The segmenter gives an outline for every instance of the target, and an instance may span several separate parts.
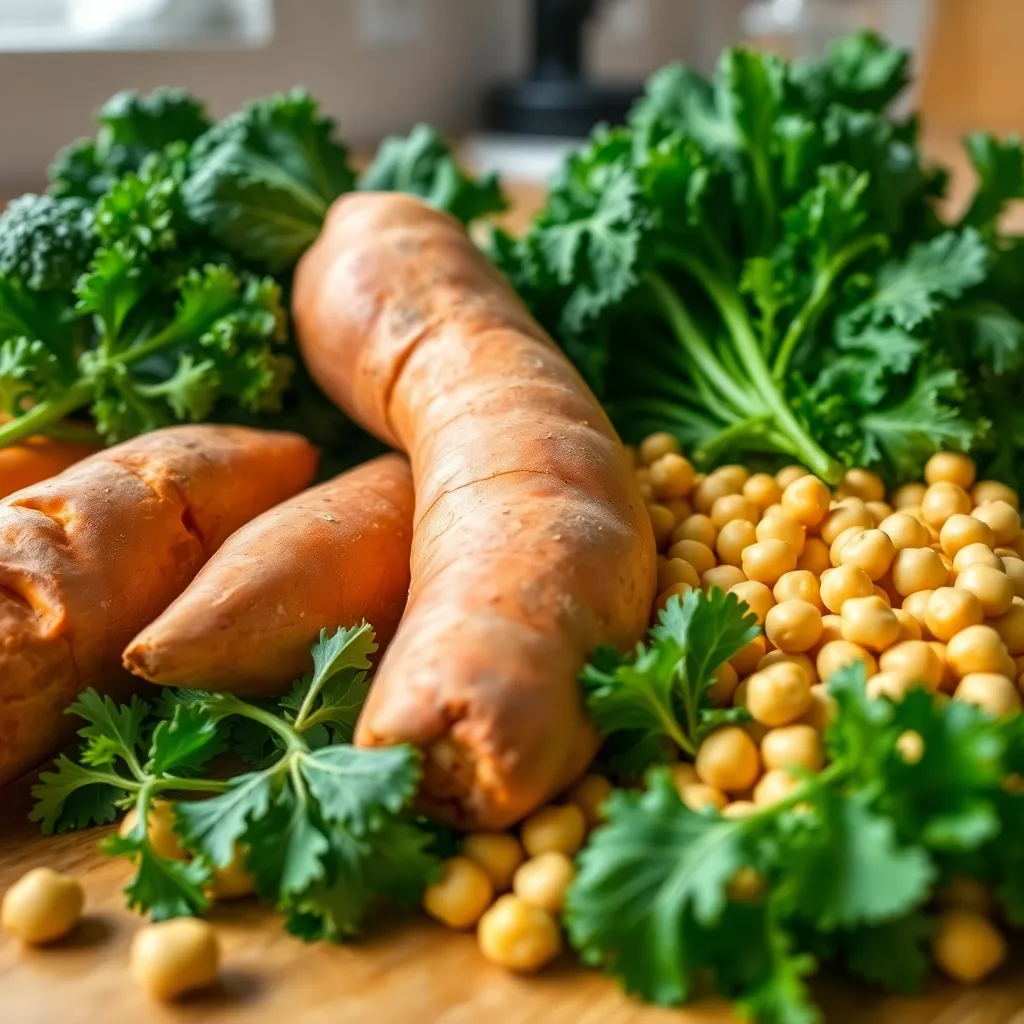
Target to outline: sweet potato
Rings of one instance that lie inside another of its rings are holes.
[[[16,491],[58,474],[68,467],[99,450],[100,446],[58,441],[45,437],[34,437],[13,446],[0,450],[0,499]]]
[[[79,691],[91,685],[116,686],[125,679],[120,666],[123,646],[182,591],[205,561],[237,527],[307,484],[315,473],[316,453],[301,436],[231,427],[193,426],[154,432],[91,456],[56,477],[15,493],[0,503],[0,784],[41,760],[59,740],[63,709]]]
[[[594,755],[595,738],[585,714],[576,675],[597,644],[630,645],[647,626],[655,585],[655,550],[651,529],[622,444],[585,383],[455,221],[408,196],[354,192],[335,202],[323,231],[297,269],[293,307],[300,347],[314,378],[343,409],[379,437],[410,454],[416,495],[409,603],[395,638],[383,658],[358,728],[357,742],[368,746],[410,741],[426,751],[423,799],[428,810],[466,826],[497,828],[513,822],[568,784]]]
[[[136,637],[124,652],[125,667],[150,681],[163,684],[187,684],[247,693],[271,693],[308,669],[309,648],[322,627],[346,625],[365,619],[373,625],[381,648],[393,637],[408,593],[413,504],[411,473],[405,457],[387,454],[283,502],[236,531],[163,614]]]

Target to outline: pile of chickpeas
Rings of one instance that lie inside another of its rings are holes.
[[[860,660],[867,668],[869,695],[899,698],[912,687],[925,687],[941,697],[971,702],[998,716],[1020,710],[1024,685],[1024,545],[1017,493],[997,481],[977,481],[974,461],[960,453],[936,453],[927,463],[924,483],[907,483],[889,494],[879,475],[863,469],[850,470],[834,491],[801,466],[787,466],[776,474],[754,473],[736,464],[699,474],[670,434],[652,434],[634,450],[636,480],[649,512],[659,552],[657,613],[673,596],[714,587],[735,594],[755,615],[764,632],[718,671],[711,696],[717,705],[746,707],[752,721],[718,728],[704,740],[693,763],[679,762],[670,767],[682,800],[693,809],[712,807],[726,817],[740,817],[785,798],[800,784],[789,768],[818,771],[826,764],[822,733],[835,710],[824,681],[844,666]],[[456,929],[476,926],[481,949],[490,960],[514,970],[535,970],[556,956],[561,944],[556,918],[587,828],[598,824],[609,781],[591,774],[562,803],[542,809],[522,824],[518,838],[511,834],[469,836],[461,856],[447,862],[443,879],[427,891],[427,912]],[[991,920],[990,896],[982,885],[960,878],[941,894],[932,945],[934,960],[955,979],[974,982],[998,967],[1005,955],[1005,940]],[[922,736],[906,732],[899,740],[900,755],[911,762],[923,754]],[[735,886],[757,889],[757,878],[736,878]]]

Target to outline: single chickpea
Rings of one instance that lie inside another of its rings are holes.
[[[831,546],[841,534],[848,530],[859,528],[863,530],[874,527],[874,520],[864,502],[857,499],[850,499],[848,503],[838,504],[829,511],[820,525],[820,536],[825,543]]]
[[[681,800],[684,789],[688,786],[699,785],[700,781],[693,764],[686,762],[676,762],[668,766],[668,770],[672,778],[673,783]]]
[[[727,883],[726,890],[729,899],[738,903],[756,903],[763,897],[766,887],[765,877],[756,869],[748,865],[741,866]]]
[[[720,564],[704,573],[700,580],[700,585],[703,590],[709,590],[715,588],[727,592],[734,586],[740,583],[746,582],[746,576],[739,567],[731,564]]]
[[[962,678],[953,695],[955,699],[976,705],[992,715],[999,717],[1019,711],[1021,707],[1021,695],[1014,683],[1004,675],[992,673],[969,673]]]
[[[915,680],[911,680],[893,673],[880,672],[868,677],[866,688],[866,694],[869,699],[876,700],[885,697],[896,703],[901,702],[908,692],[912,689],[920,687],[920,683]]]
[[[820,579],[820,594],[822,602],[828,610],[834,613],[841,613],[844,605],[848,600],[873,596],[874,588],[870,577],[859,567],[851,565],[845,565],[826,571]]]
[[[84,906],[84,890],[76,878],[45,867],[37,867],[27,872],[7,890],[0,905],[0,928],[27,945],[42,945],[66,936],[78,922]]]
[[[647,508],[656,544],[660,549],[670,541],[676,522],[671,510],[660,504],[647,504]]]
[[[781,502],[782,489],[778,484],[774,477],[766,473],[755,473],[744,483],[742,492],[744,496],[762,511],[769,506]]]
[[[757,664],[766,652],[766,642],[763,635],[758,635],[729,660],[741,678],[755,670]]]
[[[462,855],[471,860],[484,870],[490,880],[495,893],[505,892],[511,888],[513,877],[525,858],[523,848],[516,837],[507,833],[474,833],[466,836],[463,842]]]
[[[952,559],[960,550],[970,544],[980,543],[990,548],[995,547],[995,539],[992,529],[988,524],[972,515],[956,514],[947,519],[940,531],[940,541],[943,551]]]
[[[775,650],[766,654],[757,664],[756,670],[760,671],[774,664],[782,662],[795,664],[803,671],[810,687],[818,682],[817,673],[812,660],[806,653],[789,653],[779,650]]]
[[[874,472],[860,468],[854,468],[847,471],[836,490],[837,498],[856,497],[865,502],[882,501],[885,496],[885,485],[881,478]]]
[[[710,515],[715,501],[720,497],[739,493],[742,487],[742,482],[738,483],[719,470],[710,474],[695,487],[691,495],[690,499],[697,512]]]
[[[926,640],[933,638],[927,625],[927,608],[934,590],[922,590],[914,593],[903,599],[901,609],[913,618],[917,623],[922,632],[922,638]]]
[[[837,705],[834,697],[830,694],[826,683],[817,683],[811,687],[811,705],[798,721],[801,724],[807,724],[820,733],[827,729],[835,717],[837,710]]]
[[[894,510],[886,501],[868,501],[865,504],[873,519],[876,527],[878,526],[893,514]]]
[[[819,580],[811,571],[798,569],[782,575],[774,586],[772,593],[777,604],[790,600],[803,600],[824,612],[824,606],[821,601]]]
[[[780,540],[789,545],[799,556],[804,550],[806,538],[806,529],[787,514],[766,514],[756,525],[756,541]]]
[[[452,929],[461,930],[475,925],[494,898],[494,888],[490,876],[482,866],[468,857],[456,856],[443,862],[441,878],[426,887],[422,899],[423,907],[429,915]]]
[[[944,662],[929,643],[921,640],[911,640],[897,643],[881,654],[879,664],[881,672],[919,683],[929,690],[937,691],[942,681]]]
[[[694,589],[688,583],[682,582],[671,585],[659,593],[655,603],[655,610],[659,612],[665,608],[673,597],[684,598],[687,593]]]
[[[639,460],[646,466],[650,466],[666,455],[680,453],[681,447],[677,438],[665,431],[648,435],[641,442],[638,449]]]
[[[603,821],[605,804],[612,791],[612,783],[602,775],[591,773],[583,776],[570,788],[567,794],[568,800],[580,809],[588,828],[595,828]],[[728,668],[727,664],[722,668]]]
[[[841,615],[833,613],[829,613],[822,616],[823,629],[821,639],[817,647],[817,651],[825,644],[835,640],[842,640],[842,622]]]
[[[573,856],[582,846],[586,831],[586,824],[581,810],[573,804],[544,806],[524,820],[520,828],[520,837],[527,854],[532,857],[553,850]]]
[[[924,471],[925,480],[929,484],[944,482],[956,485],[968,492],[975,482],[976,470],[974,462],[970,457],[958,452],[937,452],[929,458]]]
[[[657,577],[659,593],[678,583],[685,583],[694,590],[700,586],[700,579],[696,571],[691,564],[681,558],[668,558],[658,568]]]
[[[746,706],[753,718],[764,725],[775,727],[790,724],[798,718],[807,710],[811,703],[809,682],[803,670],[795,664],[780,662],[755,673],[747,679]]]
[[[829,511],[831,500],[831,494],[827,486],[815,476],[807,475],[792,482],[784,489],[782,503],[784,510],[804,527],[814,527],[821,523]]]
[[[852,526],[842,531],[836,536],[831,545],[829,551],[829,559],[832,567],[838,567],[842,562],[841,554],[843,548],[847,542],[865,532],[863,527],[857,526]]]
[[[1014,595],[1012,582],[1006,573],[986,565],[976,563],[969,566],[957,576],[955,588],[972,593],[979,603],[985,617],[996,617],[1006,614],[1012,604]]]
[[[988,625],[974,625],[960,632],[946,644],[946,661],[958,678],[977,673],[998,673],[1002,671],[1009,656],[1005,644],[996,630]]]
[[[775,479],[778,485],[783,492],[790,484],[803,477],[809,475],[809,471],[803,465],[793,464],[782,467],[775,475]]]
[[[765,773],[755,786],[753,795],[755,804],[762,807],[774,804],[790,796],[800,785],[800,780],[792,775],[786,769],[773,769]]]
[[[1010,505],[1015,509],[1019,509],[1019,496],[1013,489],[998,481],[987,480],[976,483],[969,493],[975,506],[979,506],[989,502],[1002,501]]]
[[[904,598],[917,591],[932,590],[946,586],[950,577],[937,552],[929,548],[907,548],[897,553],[892,564],[892,578],[895,589]]]
[[[843,639],[831,642],[823,646],[818,653],[816,667],[819,678],[826,684],[832,675],[857,661],[864,663],[868,676],[874,675],[877,671],[877,663],[872,654],[861,645]]]
[[[575,875],[575,871],[572,861],[562,853],[548,852],[528,860],[515,872],[512,888],[515,895],[526,903],[556,915],[562,912],[565,894]]]
[[[1011,580],[1014,590],[1015,596],[1024,598],[1024,560],[1018,557],[1003,557],[1004,570]]]
[[[726,707],[730,705],[739,682],[738,674],[733,666],[728,662],[724,662],[715,671],[715,680],[708,692],[708,696],[714,706],[719,707]]]
[[[774,606],[775,602],[771,589],[764,583],[752,580],[748,580],[731,586],[729,592],[736,596],[738,600],[746,604],[762,626],[769,611]]]
[[[793,548],[783,541],[777,540],[756,541],[742,551],[741,567],[749,580],[763,583],[771,588],[783,574],[796,569],[796,554]]]
[[[900,632],[899,622],[892,610],[882,598],[874,596],[850,599],[845,602],[841,614],[841,627],[843,639],[873,651],[882,651],[896,643]]]
[[[707,736],[701,744],[695,759],[695,767],[702,782],[726,793],[742,792],[753,786],[760,774],[760,761],[757,748],[747,734],[737,726],[723,726]]]
[[[748,816],[753,813],[758,809],[756,804],[748,800],[736,800],[728,804],[722,811],[722,816],[728,818],[739,818]]]
[[[954,557],[953,562],[955,575],[962,573],[970,566],[978,564],[985,565],[1003,572],[1004,566],[1002,561],[988,546],[978,543],[966,545]]]
[[[878,529],[869,529],[853,537],[841,548],[840,557],[842,565],[855,565],[863,570],[874,583],[882,578],[892,565],[896,555],[896,551],[892,541],[887,534]]]
[[[926,528],[915,518],[905,512],[897,511],[882,521],[878,528],[889,536],[893,543],[895,550],[899,552],[907,548],[917,548],[927,546],[929,540]]]
[[[236,843],[233,852],[232,858],[225,866],[214,866],[212,874],[212,878],[209,888],[209,894],[212,898],[220,900],[233,900],[248,897],[256,891],[256,880],[245,864],[246,851],[244,847]]]
[[[921,502],[921,512],[925,522],[938,530],[954,514],[970,514],[972,507],[971,498],[964,489],[956,484],[944,481],[939,481],[929,485]]]
[[[772,516],[789,518],[784,509],[780,501],[767,506],[763,511],[762,518]]]
[[[561,931],[554,917],[547,911],[529,904],[514,894],[505,894],[498,899],[481,918],[477,933],[479,948],[486,959],[506,969],[522,973],[538,971],[557,957],[562,947]]]
[[[925,621],[930,634],[940,641],[947,641],[965,628],[982,623],[985,616],[980,602],[974,594],[967,590],[959,588],[959,584],[955,587],[941,587],[931,592],[925,611]]]
[[[672,538],[673,546],[677,543],[685,540],[699,542],[710,550],[714,547],[717,536],[717,530],[714,526],[709,516],[695,513],[680,521],[673,532]]]
[[[683,786],[680,792],[680,799],[691,811],[698,812],[708,808],[713,808],[720,811],[726,806],[728,800],[724,793],[715,787],[702,783],[696,783]]]
[[[897,510],[920,506],[927,488],[925,484],[915,482],[902,485],[895,490],[891,497],[892,506]]]
[[[975,508],[972,515],[989,527],[994,538],[994,544],[989,546],[1012,544],[1020,534],[1021,528],[1021,519],[1017,507],[1003,500],[995,500],[983,503]]]
[[[951,909],[938,916],[930,939],[932,956],[937,965],[954,980],[964,983],[977,983],[997,969],[1006,958],[1007,949],[1004,937],[986,916],[967,910]]]
[[[802,600],[789,600],[775,605],[768,613],[765,620],[765,632],[769,641],[780,650],[789,653],[800,653],[813,647],[819,640],[823,629],[821,613],[814,605]]]
[[[711,508],[710,514],[713,524],[720,530],[728,523],[738,520],[746,521],[752,526],[760,519],[760,510],[754,503],[740,494],[728,494],[716,499]]]
[[[915,618],[903,608],[895,608],[893,611],[899,623],[900,631],[897,639],[897,643],[913,640],[921,640],[923,636],[922,628]]]
[[[994,619],[990,623],[1002,639],[1011,657],[1016,658],[1024,656],[1024,605],[1014,603],[1005,614]]]
[[[130,954],[131,972],[137,982],[159,999],[168,1000],[210,986],[217,980],[220,964],[220,948],[215,929],[207,922],[198,918],[182,917],[145,926],[136,933],[132,942]]]
[[[171,804],[162,800],[154,800],[150,806],[147,816],[147,839],[157,854],[171,860],[184,861],[189,859],[189,854],[181,845],[179,837],[173,828],[174,818]],[[119,834],[125,838],[136,828],[138,817],[136,809],[132,808],[126,814],[119,827]]]
[[[739,493],[751,474],[748,468],[739,464],[725,464],[717,468],[714,473],[737,488],[735,493]]]
[[[681,540],[676,542],[670,547],[668,552],[669,558],[680,558],[690,563],[696,571],[698,577],[717,564],[716,558],[712,550],[701,542],[690,540]]]
[[[740,567],[742,563],[742,554],[745,549],[756,542],[756,533],[754,525],[745,519],[733,519],[721,525],[717,539],[715,549],[720,562],[736,567]]]
[[[688,459],[677,453],[669,452],[650,464],[650,481],[659,497],[667,499],[685,499],[693,490],[694,467]]]
[[[799,723],[770,730],[761,742],[761,758],[767,770],[784,769],[793,766],[812,771],[819,771],[824,763],[824,752],[819,732],[810,725]]]
[[[829,547],[818,537],[809,537],[806,542],[803,553],[798,557],[797,569],[809,571],[819,577],[830,566]]]

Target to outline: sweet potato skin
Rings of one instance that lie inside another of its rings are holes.
[[[365,619],[372,624],[382,649],[394,634],[408,594],[413,505],[412,475],[406,458],[393,454],[380,457],[287,500],[238,529],[163,614],[141,632],[124,651],[124,667],[156,684],[186,684],[238,693],[265,694],[277,692],[308,669],[309,648],[323,626],[330,629]]]
[[[24,487],[32,485],[57,474],[77,462],[99,450],[101,446],[57,441],[46,437],[34,437],[13,446],[0,450],[0,498],[5,497]]]
[[[298,435],[198,425],[154,432],[91,456],[61,474],[0,501],[0,783],[6,782],[42,759],[60,739],[63,708],[87,686],[119,687],[125,684],[119,661],[124,644],[181,592],[209,556],[236,527],[308,483],[316,469],[316,452]]]
[[[654,591],[655,552],[651,529],[622,444],[581,378],[455,222],[409,196],[361,193],[336,201],[319,241],[307,252],[296,274],[293,308],[301,349],[314,378],[342,408],[375,434],[409,454],[416,490],[411,589],[405,616],[379,669],[357,731],[357,742],[371,746],[410,741],[426,751],[423,797],[429,810],[465,826],[496,828],[512,823],[568,784],[592,757],[596,742],[582,703],[576,675],[587,657],[598,644],[632,645],[646,629]]]

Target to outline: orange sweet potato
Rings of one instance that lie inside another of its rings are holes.
[[[98,450],[101,446],[58,441],[45,437],[34,437],[13,446],[0,450],[0,498],[55,475]]]

